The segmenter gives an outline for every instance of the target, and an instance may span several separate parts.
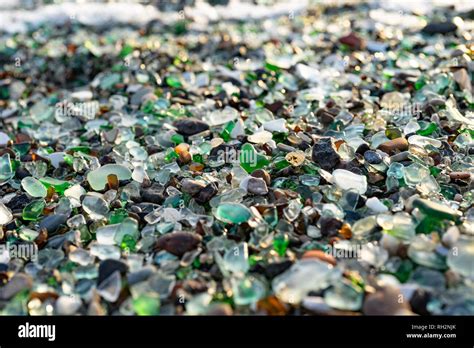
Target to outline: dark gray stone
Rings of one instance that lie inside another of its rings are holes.
[[[193,118],[183,118],[185,119],[181,119],[174,122],[174,125],[177,129],[180,134],[187,136],[193,135],[204,131],[209,129],[209,126],[204,122],[200,120]]]
[[[336,166],[340,163],[340,157],[336,150],[333,138],[328,137],[319,139],[313,147],[312,154],[312,160],[319,165],[322,169],[326,170],[330,170]]]

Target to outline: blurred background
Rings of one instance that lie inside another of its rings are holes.
[[[106,23],[125,23],[136,24],[145,23],[152,20],[172,21],[183,15],[195,21],[217,21],[223,19],[235,19],[244,20],[273,17],[304,10],[311,6],[318,5],[330,5],[334,7],[343,7],[363,3],[373,8],[381,8],[387,10],[405,11],[422,15],[428,15],[436,8],[442,8],[450,10],[463,12],[472,10],[474,6],[474,0],[373,0],[367,1],[355,0],[211,0],[63,0],[1,0],[0,5],[0,31],[9,32],[25,32],[29,26],[36,26],[48,20],[54,24],[67,22],[71,17],[86,25],[94,25]]]

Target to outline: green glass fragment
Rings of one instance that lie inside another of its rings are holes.
[[[288,134],[286,133],[274,133],[272,134],[272,138],[277,144],[279,143],[283,143],[287,138]]]
[[[304,172],[308,174],[312,174],[314,175],[319,173],[319,167],[311,163],[308,163],[304,165],[303,164],[302,168]]]
[[[154,102],[150,100],[149,100],[143,104],[141,108],[141,112],[142,111],[147,114],[153,114],[154,108]]]
[[[430,174],[434,176],[435,177],[437,177],[441,172],[443,170],[435,166],[430,166]]]
[[[184,137],[180,134],[176,133],[171,136],[171,141],[172,141],[177,145],[178,145],[184,142]]]
[[[124,219],[128,217],[129,215],[127,210],[123,208],[118,208],[120,209],[116,209],[110,214],[109,218],[109,222],[110,224],[114,224],[121,223]]]
[[[416,228],[416,233],[421,234],[429,234],[433,232],[439,231],[443,231],[444,228],[445,230],[445,224],[442,220],[435,218],[431,216],[426,216],[428,217],[423,218],[420,222]]]
[[[123,46],[119,54],[119,56],[122,60],[124,58],[133,52],[134,49],[133,46],[127,44]]]
[[[68,154],[65,154],[64,157],[64,162],[69,165],[71,166],[73,165],[74,157]]]
[[[394,274],[401,283],[405,283],[409,279],[414,267],[413,263],[410,260],[406,259],[401,262],[401,263],[397,270]]]
[[[398,138],[400,138],[402,135],[401,130],[397,128],[391,127],[392,128],[388,128],[385,130],[385,134],[388,138],[392,140]]]
[[[31,144],[27,143],[21,143],[19,144],[15,144],[13,145],[13,149],[18,152],[21,156],[23,156],[27,154],[31,148]]]
[[[158,315],[160,310],[160,302],[158,294],[154,293],[144,294],[139,296],[132,301],[133,308],[137,315],[143,316],[147,316]]]
[[[182,205],[181,204],[185,203],[185,200],[183,200],[184,195],[178,195],[175,195],[167,197],[163,203],[163,207],[169,207],[178,208]]]
[[[280,170],[288,167],[290,164],[286,159],[281,157],[282,158],[279,158],[275,159],[275,162],[273,162],[275,169]]]
[[[200,154],[194,154],[192,157],[193,161],[199,163],[204,164],[204,160],[202,155]]]
[[[252,267],[257,265],[262,259],[262,257],[260,256],[254,255],[250,255],[249,259],[248,262],[249,260],[249,265]]]
[[[279,234],[274,237],[273,244],[274,249],[277,253],[279,256],[283,257],[285,254],[289,244],[289,240],[288,235],[284,234]]]
[[[136,245],[137,243],[135,239],[130,235],[125,235],[122,240],[121,244],[120,245],[121,249],[128,252],[131,252],[135,251]]]
[[[187,31],[187,21],[185,20],[178,20],[180,21],[176,21],[173,26],[173,33],[176,35],[182,35],[186,33]]]
[[[441,190],[440,191],[440,192],[445,198],[449,200],[453,200],[455,196],[458,192],[457,191],[455,188],[449,185],[440,185]]]
[[[438,129],[438,125],[436,123],[432,122],[425,127],[417,131],[416,130],[416,134],[423,136],[428,136]]]
[[[90,147],[84,146],[76,146],[74,147],[69,148],[66,150],[74,153],[75,152],[81,152],[86,154],[90,154],[91,152],[91,151]]]
[[[190,272],[192,271],[191,267],[180,267],[176,272],[176,277],[180,280],[185,279]]]
[[[266,69],[270,71],[277,72],[281,70],[279,67],[268,62],[267,61],[265,65],[265,69]]]
[[[42,214],[45,207],[45,203],[44,200],[37,200],[31,202],[23,208],[22,217],[24,220],[37,221]]]
[[[415,88],[416,90],[420,90],[421,88],[425,86],[426,82],[426,79],[424,75],[421,75],[415,83]]]
[[[23,121],[22,120],[18,121],[18,128],[21,129],[28,128],[32,128],[34,126],[33,123],[27,121]]]
[[[239,158],[241,166],[249,173],[251,173],[255,170],[264,168],[266,166],[270,163],[266,156],[258,154],[252,144],[247,143],[242,146]]]
[[[230,135],[235,126],[235,124],[232,120],[225,125],[225,126],[223,130],[220,134],[220,137],[226,142],[230,140]]]
[[[245,222],[249,220],[251,216],[251,212],[247,207],[242,204],[238,203],[221,203],[218,207],[215,213],[216,218],[221,221],[229,223],[238,224]]]
[[[175,149],[169,148],[166,152],[165,158],[164,158],[166,162],[172,162],[174,160],[179,158],[179,155],[173,150]]]
[[[174,76],[169,76],[167,77],[166,78],[166,82],[168,86],[176,88],[181,88],[183,87],[181,82],[180,81],[178,77]]]
[[[413,201],[413,207],[417,208],[424,214],[428,216],[432,219],[447,220],[458,222],[461,214],[457,211],[452,209],[446,205],[425,199],[418,198]]]
[[[55,191],[56,192],[60,194],[64,194],[64,191],[69,188],[72,184],[67,181],[57,179],[49,177],[39,178],[40,181],[46,188],[53,187]]]

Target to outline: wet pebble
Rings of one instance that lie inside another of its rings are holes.
[[[318,164],[322,169],[329,170],[337,166],[340,161],[340,157],[336,149],[333,138],[322,138],[317,140],[312,150],[312,160]]]
[[[194,198],[199,204],[204,204],[210,201],[212,197],[213,197],[217,194],[218,190],[218,186],[214,183],[210,183],[207,185],[201,190],[199,192]]]
[[[179,133],[186,136],[190,136],[204,131],[209,129],[209,125],[206,123],[198,119],[192,118],[184,118],[174,122],[173,124],[177,129],[178,133]]]
[[[374,151],[369,150],[364,153],[364,157],[367,162],[371,164],[378,164],[382,162],[382,156],[376,152]]]
[[[205,182],[191,179],[184,179],[181,183],[181,188],[183,192],[188,193],[192,195],[195,195],[205,188],[206,186]]]
[[[396,287],[392,286],[387,286],[380,288],[374,293],[367,295],[363,306],[362,310],[365,315],[412,315],[411,309],[407,301],[399,301],[400,290]]]
[[[54,233],[60,226],[60,225],[65,224],[68,218],[68,216],[63,214],[52,214],[47,216],[42,219],[39,226],[40,230],[45,228],[48,232],[50,234]]]
[[[127,265],[123,262],[118,260],[108,259],[101,262],[98,269],[98,275],[97,284],[100,284],[116,271],[123,275],[126,273],[128,269]]]
[[[252,176],[256,178],[260,178],[264,180],[268,187],[269,184],[270,186],[271,181],[271,177],[269,173],[266,171],[262,169],[258,169],[258,170],[253,171],[251,175]]]
[[[429,23],[422,29],[423,34],[424,33],[425,33],[429,35],[442,34],[447,34],[455,32],[457,29],[457,27],[453,22],[449,21],[434,21]]]
[[[29,275],[22,273],[18,273],[11,278],[4,286],[0,287],[0,300],[8,300],[23,290],[28,290],[32,288],[33,284],[33,279]]]
[[[268,192],[268,188],[266,183],[265,180],[261,179],[262,178],[250,177],[247,183],[247,191],[252,194],[259,195],[266,195]]]
[[[196,233],[184,232],[173,232],[162,236],[156,241],[155,248],[159,249],[163,249],[173,254],[178,256],[182,256],[186,252],[194,249],[198,246],[202,239],[202,237]]]
[[[157,204],[161,204],[164,202],[165,198],[163,193],[164,189],[160,185],[154,184],[152,186],[145,189],[143,189],[141,197],[143,202],[148,202]]]

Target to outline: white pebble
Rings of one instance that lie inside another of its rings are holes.
[[[273,120],[264,123],[263,126],[264,129],[271,132],[278,132],[283,133],[287,132],[286,124],[286,120],[281,118]]]
[[[380,242],[383,248],[388,251],[390,255],[396,255],[397,252],[399,247],[400,241],[395,237],[387,233],[383,233],[382,237]]]
[[[4,132],[0,132],[0,146],[6,145],[10,139],[10,137],[5,133]]]
[[[337,186],[343,190],[354,190],[360,194],[364,194],[367,190],[367,178],[363,175],[358,175],[347,170],[341,169],[337,169],[332,173],[333,181]]]
[[[72,99],[80,101],[89,101],[93,98],[93,94],[91,91],[87,90],[81,90],[83,91],[78,91],[71,94]]]
[[[253,134],[248,137],[248,141],[252,143],[260,144],[264,144],[271,140],[272,140],[272,133],[271,133],[267,131],[261,131]]]
[[[383,213],[387,211],[388,211],[388,209],[379,199],[375,197],[370,197],[372,198],[367,199],[366,204],[367,207],[372,211],[376,213]]]
[[[447,229],[446,233],[442,236],[442,241],[445,246],[450,247],[450,248],[454,246],[458,239],[460,235],[459,229],[455,226],[451,226],[451,227]]]

